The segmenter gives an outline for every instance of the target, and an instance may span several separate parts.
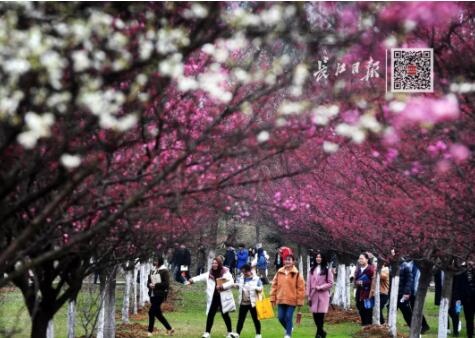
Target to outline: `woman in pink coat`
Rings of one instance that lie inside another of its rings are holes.
[[[306,291],[308,299],[309,308],[311,309],[315,323],[317,327],[316,338],[326,338],[326,333],[323,328],[324,324],[324,316],[328,311],[330,300],[330,293],[333,283],[333,274],[330,268],[328,270],[328,263],[326,258],[319,251],[314,257],[314,263],[308,278]]]

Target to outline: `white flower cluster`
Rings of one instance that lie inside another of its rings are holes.
[[[273,26],[284,25],[284,21],[294,17],[296,10],[295,6],[283,6],[280,4],[276,4],[264,10],[258,14],[253,13],[241,7],[233,8],[224,19],[233,26],[240,27],[246,27]]]
[[[330,121],[331,120],[337,116],[339,112],[339,107],[336,105],[321,105],[312,110],[312,122],[316,124],[317,125],[323,125],[321,126],[327,125]]]
[[[30,149],[34,148],[38,140],[43,137],[49,137],[51,134],[51,128],[54,123],[54,115],[50,113],[46,113],[42,115],[40,115],[34,112],[28,112],[25,116],[25,120],[26,130],[19,134],[17,138],[18,142],[25,148]]]
[[[123,92],[110,89],[103,91],[97,89],[92,91],[85,91],[79,94],[79,102],[82,106],[90,111],[95,115],[99,117],[99,123],[102,128],[120,131],[125,131],[135,126],[137,122],[137,116],[134,114],[129,114],[122,117],[117,117],[116,115],[119,111],[124,103],[126,98]]]
[[[346,137],[351,138],[354,143],[361,144],[366,138],[367,132],[370,131],[374,133],[380,133],[383,129],[381,125],[374,116],[374,115],[370,113],[366,113],[360,117],[358,121],[354,124],[350,124],[344,123],[338,124],[335,130],[336,134]]]
[[[475,91],[475,83],[462,83],[456,84],[458,83],[453,83],[452,85],[451,83],[450,89],[453,93],[454,92],[462,94],[466,93],[473,92]]]

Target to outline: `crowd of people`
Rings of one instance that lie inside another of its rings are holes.
[[[189,274],[191,255],[185,246],[180,246],[170,260],[174,264],[166,264],[162,258],[158,258],[147,281],[151,303],[149,314],[149,336],[152,335],[155,317],[165,326],[167,334],[172,335],[174,330],[163,315],[160,308],[168,293],[171,274],[178,282],[188,285],[202,282],[206,284],[206,326],[202,338],[210,338],[216,313],[220,312],[227,329],[227,338],[239,338],[249,312],[255,327],[256,338],[262,338],[261,327],[255,302],[262,296],[264,285],[269,283],[268,274],[269,254],[260,246],[249,250],[241,243],[236,251],[232,245],[227,245],[225,254],[214,258],[208,272],[198,263],[197,275],[192,278]],[[277,317],[284,330],[284,338],[291,338],[293,330],[294,314],[297,313],[297,322],[301,317],[301,310],[306,298],[316,326],[315,338],[324,338],[327,334],[324,328],[325,315],[329,309],[336,270],[323,253],[316,251],[310,255],[310,270],[305,281],[303,274],[295,267],[296,260],[291,249],[287,247],[279,247],[274,262],[276,272],[271,283],[270,300],[272,305],[277,311]],[[475,267],[473,262],[468,262],[454,277],[452,298],[449,311],[453,324],[453,334],[458,337],[460,330],[459,314],[462,306],[464,310],[468,338],[473,338],[473,324],[475,309]],[[371,255],[365,252],[359,255],[356,267],[351,277],[354,285],[356,306],[363,326],[373,324],[373,309],[374,305],[376,265],[371,260]],[[409,259],[402,259],[397,270],[399,274],[398,306],[408,326],[410,327],[420,273],[416,263]],[[388,306],[393,270],[384,262],[380,270],[380,325],[385,323],[384,311]],[[238,320],[235,332],[229,313],[237,310],[232,289],[238,289]],[[436,305],[440,300],[443,279],[443,272],[438,271],[435,276],[436,290]],[[421,335],[430,329],[425,317],[423,317]]]

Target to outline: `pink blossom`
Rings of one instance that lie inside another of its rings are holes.
[[[470,157],[470,152],[468,148],[464,145],[460,144],[452,144],[450,148],[450,152],[452,156],[456,162],[462,162],[466,160]]]

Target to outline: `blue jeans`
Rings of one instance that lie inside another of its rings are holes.
[[[281,324],[285,329],[287,335],[290,336],[292,335],[293,323],[293,316],[295,308],[295,306],[294,306],[279,304],[278,307],[278,318]]]

